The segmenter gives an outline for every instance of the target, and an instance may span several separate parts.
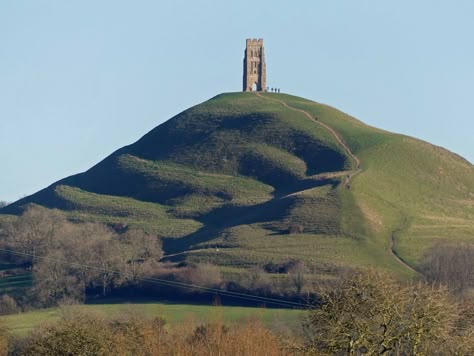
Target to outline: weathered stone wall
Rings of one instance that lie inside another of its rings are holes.
[[[249,92],[253,90],[254,84],[256,91],[266,91],[266,69],[263,39],[246,39],[246,47],[243,64],[243,91]]]

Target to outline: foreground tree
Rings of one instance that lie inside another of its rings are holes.
[[[2,320],[1,322],[0,320],[0,356],[4,356],[8,355],[12,345],[13,338],[11,333]]]
[[[405,354],[410,355],[431,354],[453,344],[452,340],[457,334],[455,324],[459,318],[457,306],[450,298],[446,288],[435,288],[422,284],[400,285],[391,276],[380,272],[370,271],[365,273],[358,273],[346,279],[334,290],[322,293],[322,301],[320,307],[312,311],[307,319],[306,327],[311,347],[319,352],[353,355],[362,354]]]
[[[122,318],[118,320],[109,320],[96,316],[79,312],[66,315],[57,322],[53,324],[38,327],[33,332],[19,347],[18,354],[27,355],[134,355],[142,356],[157,355],[264,355],[272,356],[288,354],[283,351],[279,340],[273,333],[258,322],[250,322],[244,325],[233,325],[229,327],[218,321],[197,326],[192,323],[184,323],[180,325],[165,329],[165,321],[160,318],[151,319],[143,316]]]
[[[54,356],[65,355],[110,355],[115,354],[117,350],[114,346],[113,336],[105,320],[99,317],[82,313],[73,313],[69,315],[63,315],[60,321],[54,324],[45,325],[44,327],[37,328],[25,342],[20,354],[25,356],[48,355]]]

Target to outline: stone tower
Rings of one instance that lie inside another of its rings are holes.
[[[264,50],[263,39],[247,39],[243,65],[243,92],[258,91],[266,91],[266,68]]]

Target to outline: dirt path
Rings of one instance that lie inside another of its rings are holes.
[[[390,234],[390,240],[389,251],[392,256],[401,264],[418,276],[422,276],[422,274],[416,270],[402,259],[397,253],[395,250],[395,242],[396,234],[401,231],[403,227],[400,227],[396,229]],[[405,217],[402,221],[402,226],[405,224]]]
[[[307,111],[293,107],[281,100],[264,96],[259,93],[255,93],[258,97],[280,103],[285,107],[289,109],[303,114],[314,122],[325,128],[336,140],[343,148],[346,153],[354,162],[357,168],[358,169],[345,172],[340,172],[334,173],[334,177],[348,174],[343,184],[345,187],[349,187],[352,179],[362,171],[360,159],[353,153],[336,131],[329,126],[320,121],[309,113]],[[419,276],[421,274],[404,261],[395,251],[395,234],[402,229],[400,228],[392,232],[390,236],[390,243],[389,252],[398,262]],[[309,191],[310,189],[290,194],[293,195]]]
[[[320,121],[309,113],[307,111],[293,107],[289,105],[285,102],[281,100],[267,97],[263,96],[259,93],[256,93],[257,96],[264,99],[280,103],[285,107],[291,110],[302,113],[311,120],[321,126],[325,128],[336,140],[343,148],[345,152],[354,162],[357,168],[356,170],[347,171],[346,173],[343,173],[340,175],[349,174],[344,182],[344,186],[349,186],[351,180],[358,174],[363,170],[360,167],[360,159],[355,155],[353,153],[336,131],[329,126]]]

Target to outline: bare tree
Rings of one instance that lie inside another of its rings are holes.
[[[39,260],[34,267],[33,276],[33,286],[30,292],[30,302],[43,306],[48,306],[55,305],[59,302],[67,299],[80,300],[83,298],[83,294],[80,281],[78,276],[75,272],[74,267],[67,263],[67,258],[64,249],[54,249],[49,252],[46,258]]]
[[[90,223],[78,224],[65,223],[57,233],[57,240],[52,248],[48,249],[41,258],[39,258],[33,269],[34,282],[33,291],[34,298],[40,305],[52,305],[65,298],[70,298],[83,302],[86,298],[86,291],[88,287],[99,286],[103,289],[101,294],[105,295],[109,286],[118,276],[116,272],[125,263],[117,252],[119,250],[113,234],[103,225]]]
[[[449,297],[447,290],[442,288],[435,288],[422,284],[401,285],[388,274],[374,271],[357,273],[345,280],[334,290],[322,293],[321,306],[310,313],[307,322],[308,335],[312,335],[311,343],[315,349],[332,354],[390,354],[415,355],[438,353],[444,343],[452,339],[454,324],[458,317],[457,306]]]
[[[94,284],[101,284],[104,296],[109,285],[114,278],[114,273],[120,267],[120,259],[114,248],[115,243],[112,232],[103,225],[99,224],[86,223],[84,224],[70,224],[63,228],[60,246],[63,250],[69,264],[68,273],[76,276],[77,281],[80,285],[82,293],[82,299],[85,299],[86,288]]]
[[[474,286],[474,244],[465,242],[453,242],[443,241],[434,244],[431,248],[426,251],[421,266],[422,271],[425,276],[430,282],[435,283],[444,284],[452,291],[456,293],[461,294]]]
[[[163,255],[161,240],[158,237],[150,235],[140,230],[129,230],[124,234],[119,236],[119,244],[116,245],[116,252],[120,257],[122,262],[120,272],[125,283],[136,284],[140,278],[144,276],[145,272],[150,269],[150,265],[157,264]]]
[[[95,286],[100,286],[102,290],[102,294],[104,297],[112,284],[116,281],[120,280],[118,273],[124,265],[124,261],[120,260],[120,255],[116,253],[118,249],[116,240],[110,239],[97,239],[93,244],[91,252],[94,260],[94,264],[97,268],[94,280],[92,282]]]
[[[179,276],[179,279],[183,282],[199,286],[210,287],[218,287],[222,281],[222,280],[219,268],[209,263],[199,263],[184,270],[183,270]]]
[[[262,268],[258,266],[254,266],[248,270],[248,273],[244,275],[244,280],[243,278],[242,285],[248,290],[256,292],[260,294],[268,294],[272,292],[272,281],[269,276]]]
[[[7,242],[8,246],[17,251],[26,255],[22,258],[31,266],[34,265],[36,256],[40,256],[46,254],[47,250],[53,247],[57,240],[58,233],[62,227],[67,223],[65,217],[59,210],[51,210],[36,206],[29,206],[20,217],[9,223],[5,224],[4,228],[7,235]]]
[[[297,261],[289,270],[289,275],[291,282],[294,287],[297,294],[301,294],[303,288],[305,283],[305,275],[307,271],[303,261]]]
[[[13,314],[18,312],[19,311],[16,300],[7,294],[3,294],[0,299],[0,315]]]

